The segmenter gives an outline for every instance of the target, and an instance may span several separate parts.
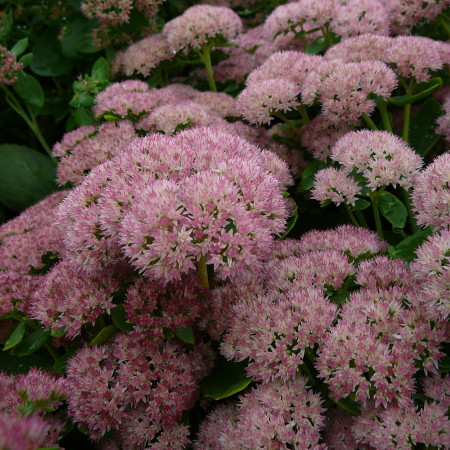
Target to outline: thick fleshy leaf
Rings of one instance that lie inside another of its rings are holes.
[[[123,305],[116,305],[111,311],[111,317],[114,324],[120,331],[129,331],[133,329],[133,325],[129,322]]]
[[[410,263],[415,257],[415,252],[418,247],[433,233],[430,227],[418,231],[412,235],[407,237],[394,247],[388,247],[388,253],[391,258],[395,258],[404,259]]]
[[[11,53],[17,57],[21,55],[26,49],[28,45],[28,38],[23,38],[16,43],[10,51]]]
[[[195,336],[194,331],[192,327],[181,327],[183,328],[178,328],[174,331],[174,335],[184,342],[187,343],[191,344],[195,344]]]
[[[201,382],[201,390],[204,397],[210,397],[216,400],[224,399],[244,390],[252,381],[251,377],[246,376],[245,370],[246,366],[246,362],[231,362],[226,360],[222,357],[220,357],[217,362],[215,367],[212,373]]]
[[[24,323],[20,323],[13,331],[7,341],[5,342],[3,350],[8,350],[14,347],[19,344],[22,340],[25,332],[25,328],[26,328]]]
[[[109,65],[107,61],[104,57],[100,57],[93,65],[91,75],[92,75],[92,79],[99,81],[108,81],[110,72]]]
[[[325,167],[325,163],[319,160],[313,160],[304,170],[302,176],[300,184],[300,188],[304,191],[312,189],[314,183],[314,179],[317,172]]]
[[[19,212],[29,206],[35,203],[48,195],[56,189],[55,179],[56,173],[55,166],[49,157],[28,147],[9,144],[0,145],[0,202],[13,211]]]
[[[104,344],[109,341],[118,329],[115,325],[111,325],[104,327],[88,344],[90,347],[96,345],[100,345]]]
[[[381,193],[378,197],[378,204],[381,214],[396,228],[404,228],[408,217],[407,209],[403,202],[394,195],[386,191]]]
[[[44,92],[40,84],[37,79],[30,75],[24,72],[19,72],[17,76],[18,80],[13,86],[16,92],[24,101],[30,105],[38,107],[42,107],[44,105],[45,97]]]
[[[28,336],[24,339],[17,345],[11,350],[12,354],[18,356],[26,356],[32,354],[38,350],[47,342],[48,342],[51,336],[50,331],[41,329],[34,332]]]

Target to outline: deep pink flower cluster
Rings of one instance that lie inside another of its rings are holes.
[[[278,381],[260,385],[240,398],[238,405],[229,404],[213,410],[205,421],[201,425],[198,438],[194,448],[199,449],[212,449],[223,450],[227,449],[268,448],[308,448],[320,449],[325,448],[319,444],[320,436],[320,431],[324,424],[324,410],[320,396],[312,392],[307,386],[307,380],[303,377],[299,377],[294,380],[285,383]]]
[[[265,153],[240,138],[217,130],[199,128],[183,132],[172,138],[156,135],[137,140],[112,160],[96,167],[80,186],[70,194],[59,210],[59,218],[68,257],[90,273],[94,273],[104,267],[120,263],[122,250],[135,267],[152,278],[171,281],[194,269],[202,258],[225,278],[240,268],[259,264],[274,235],[283,231],[288,212],[286,203],[281,194],[286,182],[291,182],[286,165],[280,161],[274,166],[275,156],[265,157]]]
[[[73,420],[87,428],[91,437],[96,440],[100,438],[109,430],[113,430],[118,442],[129,448],[143,447],[159,444],[155,448],[170,448],[169,443],[175,440],[177,449],[187,442],[188,427],[178,424],[183,410],[191,408],[196,399],[198,383],[208,372],[211,366],[210,353],[204,345],[199,345],[192,350],[187,350],[180,345],[168,342],[162,344],[161,340],[150,339],[142,333],[134,331],[129,334],[119,334],[109,343],[104,346],[80,349],[69,361],[67,372],[71,391],[68,399],[69,413]]]
[[[23,68],[23,64],[17,62],[16,57],[4,47],[0,44],[0,85],[12,85],[18,81],[17,75]]]

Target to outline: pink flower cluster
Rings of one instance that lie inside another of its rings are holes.
[[[89,430],[90,437],[98,441],[108,430],[113,430],[117,441],[128,448],[145,447],[155,444],[155,448],[169,448],[172,441],[176,449],[188,442],[189,427],[179,424],[182,412],[192,406],[196,399],[199,381],[209,372],[211,365],[209,352],[205,345],[199,345],[192,350],[188,350],[180,345],[168,342],[162,344],[160,339],[150,339],[142,333],[134,331],[129,334],[119,334],[109,343],[103,346],[81,349],[70,359],[67,370],[67,380],[72,389],[68,399],[69,414],[75,422],[80,423]]]
[[[0,85],[12,85],[18,81],[17,75],[23,68],[23,64],[16,62],[16,57],[4,47],[0,45]]]

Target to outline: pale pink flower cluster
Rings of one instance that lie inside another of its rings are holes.
[[[16,56],[15,56],[9,51],[4,47],[0,44],[0,85],[12,85],[18,81],[17,75],[23,68],[23,64],[17,62]]]
[[[448,448],[450,436],[450,424],[445,406],[437,403],[426,403],[422,409],[417,409],[411,401],[406,407],[392,405],[386,409],[369,407],[365,408],[362,415],[356,419],[352,427],[353,435],[357,443],[366,444],[372,448],[387,450],[394,448],[404,450],[408,450],[419,444],[429,447],[443,449]]]
[[[354,205],[361,190],[361,185],[360,187],[354,178],[348,176],[345,171],[329,167],[330,168],[323,169],[317,172],[314,179],[314,186],[311,192],[312,198],[322,203],[329,201],[337,205],[343,203],[347,205]]]
[[[444,377],[437,375],[433,375],[422,379],[422,382],[424,393],[428,398],[437,403],[441,403],[445,407],[450,407],[450,374],[446,373]]]
[[[339,60],[330,60],[322,63],[316,69],[312,70],[306,78],[301,91],[302,102],[309,105],[317,101],[321,103],[323,116],[330,122],[336,124],[344,123],[350,125],[358,124],[363,113],[369,115],[375,110],[375,101],[371,98],[372,94],[385,99],[391,96],[392,91],[397,87],[397,78],[395,74],[387,65],[380,61],[365,61],[357,63],[345,63]]]
[[[47,415],[48,411],[58,408],[63,400],[67,397],[70,389],[65,379],[32,367],[27,374],[14,376],[0,373],[0,447],[15,450],[57,446],[57,442],[62,436],[64,424],[54,417]]]
[[[79,350],[69,361],[67,371],[67,380],[72,389],[68,398],[68,409],[70,417],[88,430],[91,438],[97,440],[110,430],[115,430],[120,443],[128,448],[138,448],[160,444],[154,448],[172,448],[163,445],[178,436],[175,449],[186,442],[189,431],[188,427],[177,425],[183,411],[192,407],[197,397],[198,382],[209,372],[211,365],[210,350],[204,345],[197,345],[191,351],[178,344],[149,338],[142,333],[134,331],[128,334],[120,334],[107,344]]]
[[[436,133],[442,134],[447,142],[450,142],[450,95],[446,94],[442,107],[445,113],[437,119],[436,124],[438,125],[436,129]]]
[[[118,153],[124,147],[138,137],[132,123],[126,120],[117,122],[108,122],[103,124],[97,128],[91,127],[80,127],[83,128],[88,128],[84,137],[76,141],[75,144],[69,147],[68,143],[72,140],[72,136],[66,140],[65,136],[60,144],[55,145],[53,155],[61,157],[57,169],[57,182],[61,185],[68,183],[78,184],[82,181],[84,176],[96,165],[104,162],[110,159]],[[78,130],[68,133],[75,135]]]
[[[120,56],[120,64],[125,75],[130,76],[136,73],[143,75],[144,77],[148,77],[153,69],[157,67],[161,62],[173,59],[173,54],[170,49],[166,37],[161,33],[157,33],[149,36],[129,46]]]
[[[184,102],[164,104],[155,108],[149,115],[141,120],[136,126],[138,129],[142,129],[146,131],[155,131],[162,132],[169,135],[172,135],[186,128],[197,127],[205,127],[223,123],[223,119],[211,109],[205,105],[200,104],[195,101],[184,101]]]
[[[302,252],[318,251],[322,250],[333,249],[340,250],[351,259],[365,258],[387,251],[387,244],[378,237],[376,233],[367,229],[350,225],[343,225],[334,229],[322,230],[313,230],[303,234],[298,245],[298,250]]]
[[[422,20],[429,21],[427,22],[434,20],[440,12],[444,10],[449,4],[448,0],[433,0],[429,1],[417,0],[381,0],[384,4],[387,10],[389,19],[391,23],[391,27],[393,32],[401,34],[408,34],[415,25]]]
[[[129,147],[109,162],[97,166],[78,188],[72,191],[60,209],[58,220],[63,234],[67,257],[92,274],[103,268],[122,264],[124,254],[137,269],[154,278],[171,281],[194,269],[202,257],[225,277],[242,268],[259,264],[274,235],[283,231],[288,212],[281,189],[292,182],[286,165],[273,155],[269,158],[260,149],[233,135],[214,129],[198,128],[179,133],[174,137],[154,135],[134,141]]]
[[[114,305],[112,296],[119,286],[116,281],[106,276],[94,278],[87,277],[65,260],[54,267],[41,281],[33,296],[33,304],[30,311],[30,316],[40,321],[44,327],[56,332],[61,332],[69,339],[73,339],[81,333],[83,326],[89,324],[94,325],[97,318],[105,312],[109,314]]]
[[[284,78],[274,78],[258,82],[252,83],[243,90],[238,97],[236,106],[238,111],[248,122],[256,124],[269,124],[273,119],[273,115],[279,112],[286,112],[296,108],[299,104],[298,97],[300,90],[296,84]]]
[[[157,103],[159,99],[155,90],[149,90],[148,86],[145,82],[137,80],[129,80],[118,83],[114,83],[106,89],[97,95],[95,104],[93,109],[95,117],[99,118],[105,115],[112,115],[123,119],[124,118],[135,120],[149,112]]]
[[[367,179],[368,187],[374,190],[384,186],[391,185],[395,186],[399,185],[405,188],[409,188],[414,185],[415,179],[423,163],[422,158],[400,138],[392,133],[385,131],[376,131],[362,130],[347,133],[337,141],[332,150],[331,158],[341,164],[346,172],[350,173],[353,169],[359,172]]]
[[[7,270],[16,272],[24,275],[28,274],[31,268],[41,268],[42,264],[41,257],[47,253],[60,254],[63,248],[59,234],[55,225],[56,209],[59,204],[67,194],[67,191],[54,193],[22,212],[19,216],[0,226],[0,270]]]
[[[40,277],[16,272],[14,271],[2,271],[0,274],[0,315],[6,314],[16,310],[21,311],[28,314],[31,303],[31,298],[34,291],[38,286],[40,282]]]
[[[450,223],[450,152],[447,152],[434,159],[432,163],[419,173],[414,182],[412,197],[413,208],[415,213],[418,224],[424,227],[431,225],[437,229],[449,227]]]
[[[243,27],[241,19],[234,11],[229,8],[217,6],[205,5],[196,5],[185,10],[183,14],[166,23],[164,27],[163,32],[167,39],[170,49],[175,52],[189,48],[199,50],[210,41],[216,38],[221,38],[227,40],[232,40],[242,31]]]
[[[323,445],[319,445],[320,431],[324,424],[324,410],[320,396],[308,389],[306,377],[299,377],[294,380],[284,383],[277,381],[258,386],[241,397],[237,405],[229,404],[211,412],[205,421],[201,424],[198,438],[194,448],[215,450],[259,448],[289,448],[292,444],[293,448],[316,449],[324,449]]]
[[[421,246],[416,250],[417,258],[413,263],[412,268],[416,276],[422,283],[422,290],[423,302],[428,310],[431,317],[447,319],[450,314],[450,260],[449,256],[450,248],[450,230],[444,228],[442,231],[432,236]]]

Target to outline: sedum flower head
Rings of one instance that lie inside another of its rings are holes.
[[[419,224],[424,227],[431,225],[438,229],[447,227],[450,223],[450,153],[448,152],[439,156],[415,178],[412,194],[413,209],[416,214],[416,219]]]
[[[279,111],[286,112],[296,108],[299,104],[297,99],[300,89],[292,82],[287,79],[280,78],[271,79],[253,83],[246,87],[240,94],[237,100],[237,110],[248,122],[256,124],[269,124],[272,120],[272,116]]]
[[[240,17],[232,10],[226,7],[206,5],[196,5],[189,8],[181,15],[166,23],[163,32],[166,37],[172,51],[176,52],[187,48],[200,49],[211,40],[217,37],[221,37],[230,40],[235,38],[242,30],[243,26]]]
[[[368,181],[368,186],[374,190],[383,186],[391,185],[396,186],[397,184],[406,188],[411,187],[423,162],[421,157],[400,138],[389,132],[383,131],[378,131],[360,130],[362,131],[349,132],[337,141],[332,150],[331,158],[340,163],[347,172],[354,170],[363,174]]]
[[[4,47],[0,44],[0,85],[12,85],[18,81],[17,74],[22,71],[23,67],[23,63],[16,63],[17,59],[15,55],[14,55]]]
[[[328,201],[339,205],[342,203],[350,205],[354,205],[357,199],[357,194],[360,192],[361,188],[355,180],[347,175],[344,171],[330,167],[317,172],[314,179],[314,186],[312,190],[312,198],[322,203]]]

